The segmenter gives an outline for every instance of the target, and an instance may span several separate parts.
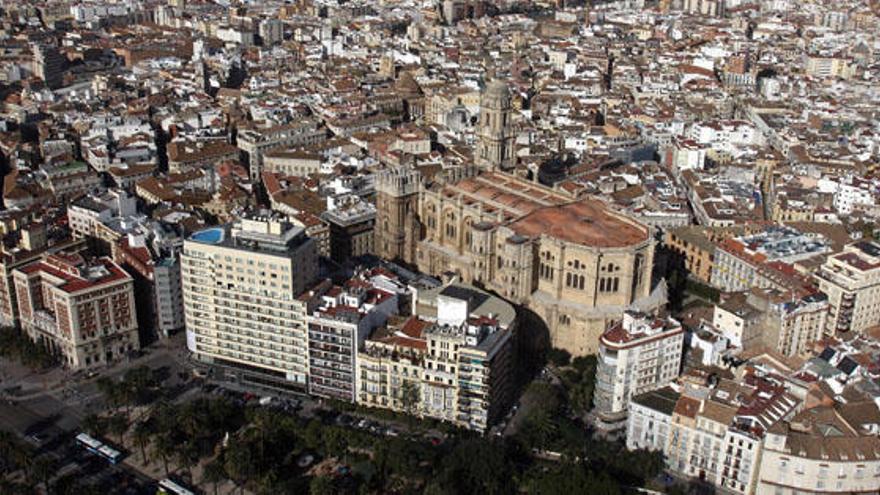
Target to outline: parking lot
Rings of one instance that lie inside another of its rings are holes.
[[[394,437],[404,435],[415,435],[409,431],[408,425],[397,421],[375,418],[365,414],[336,411],[321,404],[321,400],[309,396],[295,397],[280,397],[272,394],[258,395],[237,384],[225,383],[207,383],[201,387],[200,392],[209,396],[225,397],[237,404],[272,409],[289,414],[293,414],[306,419],[317,419],[325,423],[362,431],[379,436]],[[432,430],[420,431],[417,435],[435,445],[441,444],[445,436],[442,432]]]

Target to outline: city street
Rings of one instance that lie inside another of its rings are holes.
[[[151,346],[138,358],[119,363],[98,373],[89,374],[56,368],[42,373],[34,373],[4,359],[0,360],[0,389],[2,393],[0,400],[0,430],[12,432],[37,449],[38,454],[46,454],[58,461],[60,468],[54,477],[74,475],[79,482],[107,488],[107,493],[139,495],[155,493],[155,479],[123,463],[115,466],[75,445],[73,438],[80,431],[82,420],[91,413],[98,413],[107,407],[96,383],[101,376],[116,380],[132,369],[143,366],[164,370],[167,378],[162,386],[179,391],[188,371],[184,364],[182,335]],[[191,394],[177,398],[185,401]]]

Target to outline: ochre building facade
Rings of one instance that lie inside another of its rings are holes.
[[[546,323],[551,345],[578,355],[596,353],[600,335],[611,322],[620,320],[624,310],[636,304],[642,310],[650,310],[651,272],[654,253],[654,239],[648,227],[628,217],[612,211],[597,199],[574,199],[560,192],[502,172],[491,172],[475,175],[472,171],[427,185],[421,185],[417,210],[419,241],[410,234],[402,244],[415,242],[415,264],[420,271],[436,275],[455,273],[466,283],[479,284],[516,303],[525,305]],[[403,232],[388,232],[390,238],[404,240]]]

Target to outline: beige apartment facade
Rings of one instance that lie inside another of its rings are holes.
[[[140,348],[134,298],[134,282],[131,276],[109,258],[90,260],[76,253],[46,254],[39,260],[15,269],[12,273],[17,300],[21,326],[31,339],[59,357],[64,365],[72,369],[80,369],[109,364]]]
[[[188,348],[199,361],[240,370],[241,376],[259,374],[267,376],[272,386],[302,390],[307,387],[308,367],[308,348],[306,324],[308,306],[295,298],[313,282],[317,275],[317,244],[305,235],[304,229],[273,219],[246,219],[239,222],[197,232],[186,240],[181,258],[181,269]]]
[[[880,244],[867,241],[860,241],[846,247],[843,252],[830,256],[822,266],[814,275],[820,290],[828,296],[829,310],[826,328],[826,334],[845,334],[849,332],[859,332],[880,323]]]

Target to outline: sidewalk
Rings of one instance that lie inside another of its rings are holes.
[[[143,462],[141,451],[134,443],[130,435],[131,429],[123,438],[122,446],[129,455],[120,463],[128,468],[148,478],[158,481],[167,477],[163,463],[160,458],[154,458],[150,451],[150,446],[146,447],[147,463]],[[202,482],[204,465],[214,458],[201,459],[199,464],[191,468],[192,482],[190,486],[197,489],[206,494],[213,494],[213,484]],[[242,493],[246,495],[254,495],[245,488],[243,492],[230,481],[227,480],[217,485],[217,495],[230,495]],[[170,475],[185,479],[184,472],[175,467],[173,461],[169,460],[168,466]]]

